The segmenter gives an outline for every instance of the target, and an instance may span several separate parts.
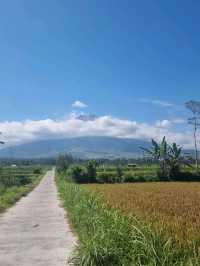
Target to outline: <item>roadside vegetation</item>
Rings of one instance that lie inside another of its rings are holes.
[[[8,166],[0,167],[0,212],[4,211],[5,210],[9,207],[11,206],[23,196],[24,196],[34,188],[39,182],[44,172],[44,169],[39,167],[23,166],[18,166],[18,167],[14,165],[15,166]]]

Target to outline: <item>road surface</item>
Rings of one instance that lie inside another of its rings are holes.
[[[66,219],[66,215],[64,211],[60,206],[56,186],[54,181],[55,171],[53,170],[48,172],[40,183],[27,197],[23,197],[16,205],[0,216],[0,266],[61,266],[68,265],[67,261],[71,255],[75,245],[76,240],[70,229]]]

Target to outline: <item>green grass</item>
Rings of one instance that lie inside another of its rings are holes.
[[[5,185],[0,182],[0,212],[2,212],[6,210],[6,209],[10,207],[22,197],[26,195],[36,186],[37,186],[41,179],[44,173],[44,168],[41,175],[34,175],[33,172],[33,168],[25,169],[15,169],[11,169],[7,167],[8,168],[1,169],[0,176],[0,180],[11,179],[13,182],[13,184],[9,182],[9,185]],[[16,185],[15,183],[15,179],[17,182],[18,178],[18,177],[22,176],[26,175],[30,179],[30,183],[25,185],[19,185],[16,181]]]
[[[126,216],[118,210],[110,208],[95,194],[90,193],[79,185],[67,181],[62,177],[57,177],[57,183],[61,198],[65,207],[68,211],[69,217],[74,228],[79,238],[80,244],[75,257],[75,264],[82,266],[139,266],[143,265],[150,266],[177,266],[200,265],[200,261],[191,250],[181,250],[175,247],[169,239],[166,239],[164,235],[151,229],[149,225],[137,220],[133,217]]]

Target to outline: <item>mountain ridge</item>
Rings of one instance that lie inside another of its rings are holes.
[[[24,144],[20,144],[15,146],[4,148],[0,150],[0,158],[42,158],[55,157],[59,154],[64,153],[71,153],[73,156],[81,158],[100,158],[104,157],[106,158],[129,157],[141,157],[142,155],[141,146],[147,148],[150,146],[150,142],[142,140],[132,139],[128,139],[109,137],[78,137],[74,138],[52,139],[36,141]]]

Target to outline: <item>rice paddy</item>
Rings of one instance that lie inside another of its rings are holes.
[[[120,210],[128,215],[135,216],[142,220],[151,224],[156,230],[161,231],[169,236],[169,238],[181,247],[194,247],[198,251],[200,247],[200,183],[172,182],[166,183],[154,182],[152,183],[118,184],[101,184],[103,185],[95,184],[83,185],[84,187],[93,192],[101,194],[106,202],[111,206]]]

